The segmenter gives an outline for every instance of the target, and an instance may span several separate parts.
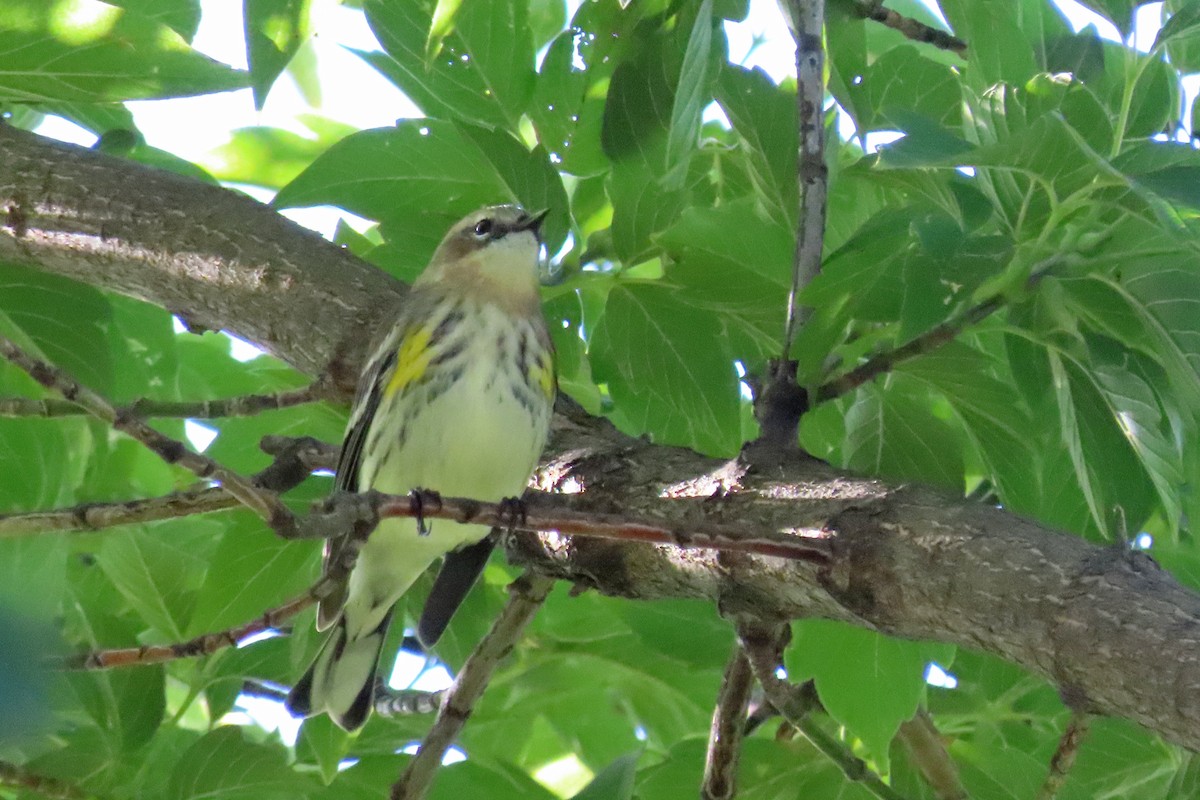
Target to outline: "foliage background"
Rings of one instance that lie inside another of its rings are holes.
[[[847,0],[828,3],[829,90],[856,133],[842,140],[830,108],[830,196],[824,272],[803,297],[818,310],[794,349],[810,387],[998,295],[1003,309],[946,347],[900,365],[882,379],[818,407],[803,420],[802,446],[837,465],[895,480],[928,482],[976,496],[1100,542],[1146,530],[1159,560],[1194,586],[1200,571],[1188,521],[1197,517],[1200,462],[1200,269],[1196,268],[1200,166],[1183,106],[1182,75],[1200,71],[1200,2],[1168,1],[1166,23],[1148,53],[1072,29],[1046,0],[942,0],[944,18],[970,46],[965,60],[861,20]],[[270,127],[237,131],[219,159],[196,165],[143,144],[124,102],[252,87],[260,103],[285,67],[302,86],[320,70],[300,47],[311,32],[304,0],[245,0],[249,72],[234,71],[189,49],[200,16],[196,0],[6,1],[0,11],[0,92],[10,123],[29,128],[53,113],[97,133],[101,149],[196,177],[275,189],[277,208],[331,203],[378,223],[364,235],[342,226],[337,239],[382,269],[411,279],[451,222],[480,204],[510,199],[551,210],[546,229],[563,269],[544,297],[558,348],[562,389],[627,432],[728,457],[755,431],[740,381],[778,351],[796,227],[795,85],[727,62],[723,20],[745,16],[744,1],[584,3],[570,17],[556,0],[364,0],[360,6],[384,50],[360,53],[428,115],[360,133],[314,116],[308,139]],[[712,608],[695,603],[625,603],[559,587],[476,711],[460,742],[469,760],[443,769],[436,797],[568,797],[596,776],[582,797],[694,797],[713,698],[733,636]],[[1,661],[3,718],[29,722],[0,729],[1,757],[104,797],[379,797],[429,721],[374,719],[351,741],[322,718],[305,723],[293,747],[255,726],[223,724],[248,676],[288,685],[318,643],[305,614],[292,633],[203,659],[106,673],[52,674]],[[90,533],[0,540],[1,642],[51,639],[67,650],[171,642],[239,623],[300,592],[317,572],[317,544],[280,542],[244,511]],[[797,622],[787,664],[792,679],[815,678],[829,726],[908,797],[931,796],[893,734],[919,705],[930,708],[973,798],[1034,797],[1067,716],[1054,688],[990,657],[941,645],[899,641],[824,621]],[[114,400],[193,400],[293,389],[307,378],[266,356],[239,362],[225,337],[177,332],[167,311],[45,274],[0,264],[0,328]],[[11,512],[159,495],[189,485],[189,477],[90,419],[0,419],[0,510]],[[1096,724],[1060,797],[1186,797],[1198,790],[1193,758],[1129,723],[1106,719]],[[770,724],[745,743],[741,794],[747,798],[867,796],[802,740],[775,740]],[[256,443],[268,432],[340,438],[345,409],[316,405],[217,421],[210,455],[246,473],[266,465]],[[497,612],[510,571],[493,563],[436,655],[454,669]],[[1096,0],[1087,4],[1129,36],[1136,2]],[[41,396],[30,379],[0,364],[2,394]],[[922,678],[931,660],[957,675],[957,689],[931,688]],[[907,136],[876,154],[863,150],[864,135],[897,129]],[[318,475],[287,498],[302,509],[330,487]],[[923,5],[897,0],[890,8],[937,26]],[[182,437],[183,420],[158,419],[160,430]],[[714,100],[731,124],[701,119]]]

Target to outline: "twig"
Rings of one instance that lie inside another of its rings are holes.
[[[968,795],[962,783],[957,769],[928,713],[920,708],[914,717],[900,725],[898,736],[904,743],[913,762],[918,768],[938,800],[966,800]]]
[[[1038,800],[1053,800],[1064,783],[1090,727],[1090,716],[1085,712],[1073,710],[1068,724],[1061,737],[1057,748],[1051,760],[1047,776],[1037,795]]]
[[[736,794],[737,770],[750,695],[754,684],[754,679],[750,664],[740,644],[736,644],[726,666],[711,725],[701,791],[701,800],[731,800]]]
[[[229,509],[240,506],[240,502],[226,491],[224,487],[218,486],[171,493],[161,497],[108,503],[83,503],[69,508],[0,515],[0,539],[40,533],[68,531],[91,532],[114,526],[149,522]],[[300,483],[315,469],[324,464],[329,446],[312,438],[265,437],[263,445],[265,450],[269,441],[275,459],[273,463],[252,478],[254,485],[280,493],[286,492]]]
[[[123,407],[129,412],[143,419],[156,418],[184,418],[207,419],[255,415],[264,411],[283,409],[302,404],[336,398],[325,380],[318,380],[305,387],[266,395],[256,394],[212,400],[188,401],[166,401],[141,398]],[[18,397],[0,398],[0,417],[33,417],[52,418],[83,415],[91,413],[81,405],[64,399],[52,398],[37,399]]]
[[[181,442],[158,432],[128,410],[115,408],[97,393],[76,381],[60,369],[27,353],[7,337],[0,336],[0,355],[22,369],[41,385],[62,395],[65,399],[82,407],[91,414],[137,440],[169,464],[178,464],[204,479],[215,479],[233,496],[264,519],[274,529],[282,533],[295,527],[295,518],[274,493],[255,487],[251,481],[208,457],[193,451]]]
[[[376,692],[374,704],[375,713],[384,717],[425,715],[437,712],[441,706],[448,690],[426,691],[412,689],[402,690],[387,689]]]
[[[858,366],[820,386],[816,391],[815,402],[824,402],[845,395],[882,374],[889,372],[902,362],[934,351],[954,340],[968,327],[981,321],[1007,304],[1003,296],[996,295],[941,323],[898,348],[877,354]]]
[[[927,25],[914,19],[903,16],[892,10],[883,7],[883,0],[857,0],[853,4],[854,11],[861,17],[880,23],[899,32],[907,38],[932,45],[941,49],[952,51],[965,58],[968,45],[965,41],[947,32]]]
[[[956,339],[965,329],[982,321],[1011,302],[1012,296],[1008,293],[1000,292],[962,311],[899,347],[876,355],[849,371],[825,383],[816,390],[814,402],[823,402],[845,395],[881,374],[887,373],[900,363],[920,355],[927,354]],[[1024,291],[1029,291],[1036,287],[1041,280],[1063,262],[1064,256],[1054,255],[1043,260],[1032,267],[1024,285]]]
[[[220,487],[208,487],[172,493],[155,498],[111,503],[85,503],[67,508],[6,515],[0,515],[0,538],[10,538],[39,533],[68,531],[91,532],[114,526],[155,521],[223,510],[240,506],[239,502]]]
[[[532,494],[534,498],[545,497],[554,503],[554,507],[539,508],[536,504],[527,504],[522,518],[514,519],[511,507],[505,503],[485,503],[469,499],[444,498],[428,491],[407,496],[370,494],[361,496],[373,497],[379,518],[410,517],[440,518],[513,530],[546,531],[597,538],[670,545],[682,548],[710,548],[728,552],[744,552],[826,564],[830,558],[830,545],[826,539],[809,536],[756,532],[730,525],[696,522],[684,528],[667,527],[657,522],[632,519],[616,515],[572,510],[561,506],[570,502],[569,496]]]
[[[97,796],[57,779],[39,775],[30,771],[23,767],[4,761],[0,761],[0,784],[29,792],[51,800],[88,800]]]
[[[797,84],[797,102],[799,133],[798,173],[800,212],[792,284],[789,291],[782,358],[786,360],[789,356],[797,328],[804,324],[813,309],[798,304],[798,296],[818,274],[820,269],[826,215],[827,171],[825,160],[824,101],[825,97],[823,36],[824,26],[824,0],[792,0],[795,25]]]
[[[807,713],[815,706],[815,699],[776,675],[776,670],[780,665],[780,631],[744,626],[739,631],[739,636],[754,673],[768,698],[786,720],[803,735],[821,752],[838,765],[847,779],[857,782],[881,800],[903,800],[902,796],[885,783],[842,743],[828,734]]]
[[[150,645],[132,648],[98,650],[53,660],[50,665],[60,669],[77,670],[96,670],[153,664],[210,654],[225,648],[238,645],[240,641],[265,631],[278,628],[280,624],[311,605],[322,595],[323,579],[303,594],[266,612],[256,620],[231,628],[201,635],[185,642],[165,645]]]
[[[550,579],[526,573],[511,585],[509,601],[491,628],[468,658],[444,698],[438,715],[417,753],[391,788],[390,800],[418,800],[426,795],[445,753],[471,714],[475,704],[487,685],[492,673],[511,649],[548,594],[554,582]]]

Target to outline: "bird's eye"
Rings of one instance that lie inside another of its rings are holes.
[[[486,218],[479,221],[474,228],[474,234],[479,239],[486,239],[491,233],[493,229],[493,220]]]

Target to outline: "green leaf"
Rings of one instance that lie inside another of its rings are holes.
[[[261,110],[271,87],[309,35],[309,20],[311,0],[244,0],[244,26],[250,75],[256,109]]]
[[[734,130],[750,151],[750,172],[757,196],[772,220],[786,229],[794,229],[797,205],[796,161],[798,146],[795,93],[778,87],[759,69],[747,70],[731,65],[724,65],[718,78],[716,98],[730,120]]]
[[[689,162],[698,145],[702,111],[710,99],[709,81],[713,64],[711,57],[713,42],[712,0],[702,0],[686,46],[670,119],[666,149],[668,184],[677,188],[683,185]]]
[[[999,374],[999,366],[980,351],[955,343],[901,365],[895,370],[925,382],[944,396],[955,414],[962,420],[967,437],[985,467],[988,478],[996,487],[1005,506],[1019,513],[1045,513],[1047,504],[1042,501],[1042,482],[1038,479],[1045,458],[1039,458],[1028,432],[1037,428],[1021,402],[1012,381]]]
[[[246,85],[246,75],[193,51],[178,33],[153,19],[94,0],[76,0],[71,16],[57,13],[58,6],[38,0],[8,0],[0,14],[0,100],[18,102],[102,102],[187,96],[236,89]]]
[[[386,2],[382,0],[366,0],[364,7],[370,25],[390,58],[364,53],[360,55],[386,75],[430,117],[460,118],[517,132],[520,116],[525,112],[532,92],[534,56],[526,3],[513,0],[474,0],[461,6],[453,18],[453,28],[437,44],[437,51],[427,58],[426,47],[433,24],[436,0],[413,2]]]
[[[598,381],[607,384],[625,427],[646,432],[665,442],[693,447],[705,453],[732,455],[740,445],[738,377],[733,364],[733,357],[723,341],[697,335],[702,318],[690,307],[678,301],[672,289],[654,284],[628,283],[614,288],[591,340],[593,371]]]
[[[871,385],[858,390],[845,416],[846,435],[842,460],[843,466],[857,472],[898,480],[918,480],[961,491],[964,479],[962,456],[964,443],[961,429],[946,418],[946,412],[924,388],[905,376],[894,375],[884,390]]]
[[[107,299],[95,288],[51,274],[12,265],[0,263],[0,330],[11,335],[14,327],[27,336],[45,358],[68,372],[72,377],[103,394],[112,388],[114,366],[106,335],[111,313]],[[62,312],[68,308],[72,311],[68,319]]]
[[[824,706],[831,716],[861,738],[876,759],[886,764],[890,743],[900,724],[913,716],[925,691],[925,670],[932,660],[946,667],[952,662],[956,648],[950,645],[901,640],[833,621],[813,619],[793,624],[793,639],[786,652],[786,666],[790,681],[799,683],[812,677]]]
[[[1164,5],[1164,10],[1169,13],[1158,32],[1153,47],[1155,51],[1164,46],[1172,63],[1184,72],[1195,72],[1200,64],[1200,4],[1194,0],[1169,0]]]
[[[1058,796],[1064,800],[1086,800],[1107,795],[1111,797],[1173,797],[1166,791],[1174,777],[1180,755],[1177,750],[1133,723],[1122,719],[1100,718],[1091,724],[1079,750],[1077,757]]]
[[[201,20],[201,7],[200,0],[112,0],[110,4],[134,11],[144,17],[161,22],[179,33],[186,41],[191,42],[197,31]]]
[[[410,120],[391,128],[363,131],[342,139],[277,194],[273,205],[281,208],[332,203],[358,215],[379,221],[384,238],[405,247],[412,275],[426,264],[443,233],[463,216],[483,205],[515,201],[530,209],[550,209],[550,214],[543,229],[549,249],[555,252],[565,238],[568,225],[568,204],[562,182],[541,147],[530,152],[508,134],[468,125],[431,120]],[[418,251],[409,246],[414,241],[423,243]]]
[[[316,572],[317,548],[310,542],[284,540],[264,527],[258,518],[244,512],[228,522],[207,570],[207,576],[196,597],[186,635],[193,636],[245,623],[262,615],[266,610],[299,594],[311,581]]]
[[[916,47],[906,46],[889,50],[870,65],[859,83],[851,85],[847,90],[858,124],[860,134],[873,130],[893,129],[902,124],[909,114],[915,114],[951,129],[959,127],[962,96],[960,80],[950,67],[927,58]],[[892,114],[897,110],[904,112],[893,119]]]
[[[204,798],[219,798],[225,800],[293,798],[315,788],[309,778],[289,768],[286,763],[286,753],[281,747],[268,747],[247,741],[241,729],[231,726],[222,726],[210,732],[190,747],[180,756],[163,796],[168,800],[188,800]]]
[[[583,789],[573,796],[572,800],[632,800],[640,752],[631,752],[613,761],[607,766]]]
[[[201,542],[213,535],[208,525],[191,525],[189,530],[173,530],[169,537],[164,534],[169,522],[116,531],[108,533],[95,556],[104,572],[133,608],[168,641],[182,641],[195,603],[195,593],[203,567]]]
[[[223,181],[277,188],[289,183],[338,140],[354,132],[351,126],[311,115],[305,115],[301,119],[315,136],[305,136],[278,128],[261,126],[234,130],[228,143],[214,149],[206,163],[214,176]]]
[[[333,783],[339,772],[339,767],[349,752],[352,740],[349,734],[334,724],[328,715],[318,715],[305,720],[300,730],[296,743],[297,758],[307,760],[315,761],[320,770],[322,778],[327,785]]]
[[[646,647],[669,657],[707,668],[718,669],[723,668],[733,641],[733,633],[728,624],[716,614],[709,604],[686,600],[660,600],[639,604],[623,604],[619,610],[628,627],[640,638]]]

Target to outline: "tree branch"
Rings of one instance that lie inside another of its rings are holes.
[[[1085,712],[1073,711],[1052,758],[1047,776],[1039,790],[1036,800],[1054,800],[1065,781],[1075,761],[1081,746],[1086,738],[1090,725],[1090,718]]]
[[[779,653],[781,631],[759,626],[743,626],[739,631],[739,637],[754,674],[769,700],[786,720],[801,733],[821,752],[837,764],[848,780],[857,782],[881,800],[903,800],[902,796],[885,783],[842,743],[828,734],[812,720],[809,713],[816,704],[815,696],[796,687],[776,675],[776,670],[781,664]]]
[[[32,792],[49,800],[91,800],[97,796],[82,790],[68,783],[52,778],[36,774],[23,767],[0,760],[0,784],[21,790]]]
[[[852,6],[857,16],[880,23],[899,32],[909,39],[929,44],[942,49],[951,51],[965,58],[968,45],[965,41],[949,33],[927,25],[919,21],[902,15],[883,6],[883,0],[853,0]]]
[[[239,507],[241,503],[220,486],[176,492],[155,498],[109,503],[84,503],[68,508],[0,515],[0,538],[11,538],[35,534],[67,531],[76,532],[92,532],[119,525],[136,524],[199,514]]]
[[[701,791],[701,800],[729,800],[736,796],[737,770],[751,691],[754,684],[753,674],[747,656],[739,644],[735,644],[725,670],[713,715],[709,738]]]
[[[511,584],[509,601],[491,628],[468,658],[444,698],[437,717],[417,753],[391,789],[390,800],[418,800],[427,794],[435,773],[448,749],[471,714],[475,703],[482,694],[494,670],[510,651],[552,588],[554,582],[538,576],[526,574]]]
[[[917,714],[900,725],[897,735],[905,745],[913,762],[918,768],[938,800],[967,800],[968,795],[960,779],[957,767],[950,756],[929,714],[919,708]]]
[[[216,486],[177,492],[154,498],[107,503],[83,503],[69,508],[0,515],[0,538],[6,538],[63,531],[92,532],[113,526],[142,523],[230,509],[242,505],[224,487]],[[284,493],[298,485],[315,469],[326,467],[336,456],[336,449],[309,437],[272,437],[265,437],[260,447],[275,457],[273,463],[252,478],[253,485],[278,493]]]
[[[126,410],[142,419],[159,418],[184,418],[207,419],[254,415],[270,410],[277,410],[311,402],[343,399],[340,393],[333,391],[326,381],[318,380],[302,388],[266,395],[248,395],[222,399],[194,401],[164,401],[141,398],[125,406]],[[89,414],[88,410],[73,402],[54,398],[39,399],[18,397],[0,398],[0,417],[31,417],[52,418]]]
[[[236,646],[245,639],[276,627],[314,603],[320,595],[321,581],[303,594],[267,611],[257,619],[245,624],[220,631],[203,634],[185,642],[165,645],[149,645],[131,648],[107,649],[77,654],[54,660],[50,665],[56,668],[71,670],[97,670],[153,664],[211,654],[227,647]]]

